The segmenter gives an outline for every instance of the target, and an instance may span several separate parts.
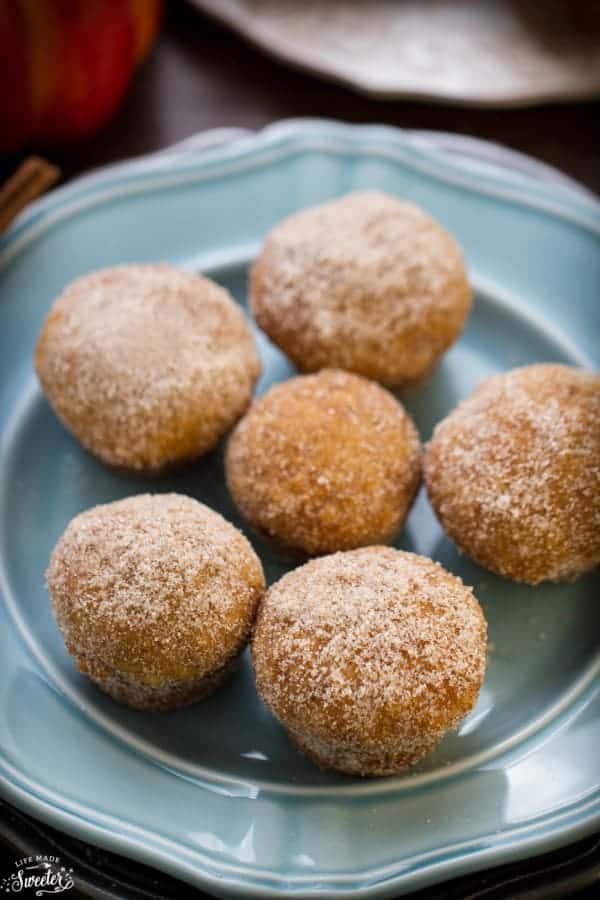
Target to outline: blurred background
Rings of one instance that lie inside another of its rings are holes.
[[[5,179],[28,153],[42,154],[59,167],[65,180],[103,164],[162,148],[201,130],[221,126],[242,126],[255,129],[280,118],[303,116],[333,117],[352,122],[381,122],[408,128],[432,129],[471,135],[499,142],[553,164],[595,191],[600,191],[600,3],[595,0],[549,0],[545,3],[502,0],[374,0],[211,0],[0,0],[0,180]]]

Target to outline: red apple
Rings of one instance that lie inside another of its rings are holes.
[[[123,98],[135,66],[151,45],[159,24],[162,0],[0,0],[0,150],[15,150],[33,141],[40,143],[64,143],[90,134],[107,121]]]

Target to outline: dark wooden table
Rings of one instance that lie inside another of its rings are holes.
[[[332,117],[356,123],[382,122],[402,127],[450,131],[493,140],[546,161],[600,193],[600,103],[570,104],[513,111],[482,110],[400,101],[388,102],[374,101],[273,60],[178,0],[170,0],[163,32],[156,48],[138,73],[126,101],[114,119],[102,132],[73,149],[58,151],[35,147],[57,163],[68,179],[97,166],[164,147],[203,129],[229,125],[258,128],[277,119],[304,116]],[[200,898],[200,893],[141,867],[65,837],[0,803],[0,862],[28,852],[60,852],[76,866],[81,890],[77,895],[88,898]],[[594,837],[576,846],[533,863],[520,863],[425,892],[419,898],[491,898],[594,897],[600,877],[600,842]],[[14,157],[0,159],[0,176],[8,174],[18,160]],[[549,884],[557,889],[548,894]]]
[[[382,122],[402,127],[432,129],[468,134],[496,141],[549,162],[600,194],[600,102],[551,106],[518,110],[481,110],[402,101],[376,101],[275,61],[179,0],[170,0],[163,33],[154,51],[138,73],[130,93],[114,120],[100,133],[73,149],[57,152],[46,153],[61,166],[66,179],[102,164],[166,146],[203,129],[228,125],[258,128],[280,118],[304,116],[333,117],[352,122]],[[2,168],[7,170],[12,160],[4,160]]]

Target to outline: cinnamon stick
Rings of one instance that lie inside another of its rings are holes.
[[[4,231],[17,215],[31,202],[39,196],[57,181],[60,175],[59,169],[40,157],[32,156],[25,159],[25,160],[0,188],[0,232]]]

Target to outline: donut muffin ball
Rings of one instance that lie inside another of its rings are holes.
[[[402,387],[422,379],[460,334],[471,304],[471,292],[459,246],[448,232],[418,207],[377,191],[360,191],[292,215],[271,230],[251,271],[251,305],[258,324],[302,371],[311,372],[327,367],[341,368],[376,380],[388,386]]]
[[[488,378],[436,428],[425,455],[425,476],[428,494],[442,526],[453,541],[475,561],[501,575],[530,584],[548,581],[573,580],[600,563],[600,378],[598,374],[558,364],[535,364]]]
[[[269,589],[260,605],[253,636],[252,655],[258,692],[300,749],[320,766],[356,775],[390,775],[423,758],[474,706],[484,677],[486,648],[486,621],[471,589],[430,559],[386,547],[369,547],[319,558],[285,575]]]
[[[56,301],[45,322],[37,346],[35,361],[39,380],[54,411],[76,438],[103,462],[126,469],[153,472],[180,461],[198,456],[210,450],[247,408],[261,366],[243,312],[224,289],[205,278],[164,264],[156,265],[126,265],[96,272],[73,281]]]
[[[341,371],[325,370],[315,375],[299,376],[274,387],[255,402],[229,438],[226,454],[226,478],[235,503],[253,526],[277,544],[305,554],[314,555],[391,540],[405,520],[419,483],[421,447],[417,432],[406,412],[391,394],[375,383]]]
[[[261,564],[243,535],[217,513],[189,497],[173,494],[136,496],[90,509],[73,518],[54,550],[46,575],[54,613],[67,647],[80,671],[116,700],[142,710],[167,710],[186,705],[213,692],[222,683],[246,642],[264,586]]]

